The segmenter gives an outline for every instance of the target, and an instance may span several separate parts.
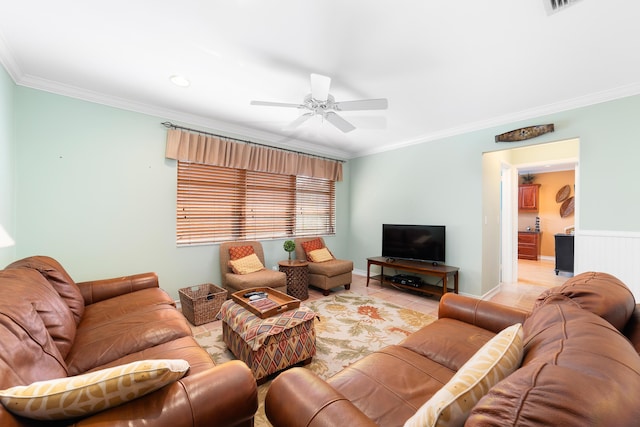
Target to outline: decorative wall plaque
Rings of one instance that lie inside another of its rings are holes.
[[[495,136],[495,142],[511,142],[522,141],[534,138],[550,132],[554,132],[554,124],[547,124],[543,125],[539,125],[522,128],[511,131]]]

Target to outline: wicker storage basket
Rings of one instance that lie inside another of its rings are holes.
[[[226,299],[227,291],[213,284],[204,284],[200,285],[179,289],[179,294],[181,305],[183,315],[195,326],[214,321],[220,310],[222,304]]]

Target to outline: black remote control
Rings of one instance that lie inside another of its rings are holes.
[[[253,291],[252,292],[248,292],[244,294],[243,293],[243,297],[248,298],[255,295],[266,296],[266,294],[265,292]]]

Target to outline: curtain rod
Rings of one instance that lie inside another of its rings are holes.
[[[336,159],[322,156],[284,148],[276,147],[251,141],[239,139],[213,133],[190,128],[178,125],[172,123],[167,121],[167,122],[160,123],[168,128],[180,129],[210,136],[218,137],[228,139],[245,143],[278,150],[284,151],[307,156],[338,162],[345,163],[345,161],[343,160]]]

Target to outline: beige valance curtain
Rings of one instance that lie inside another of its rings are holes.
[[[288,175],[305,176],[342,181],[342,166],[341,162],[328,159],[319,158],[282,150],[232,140],[211,135],[194,133],[177,129],[169,129],[167,135],[166,158],[238,169],[243,169]]]

